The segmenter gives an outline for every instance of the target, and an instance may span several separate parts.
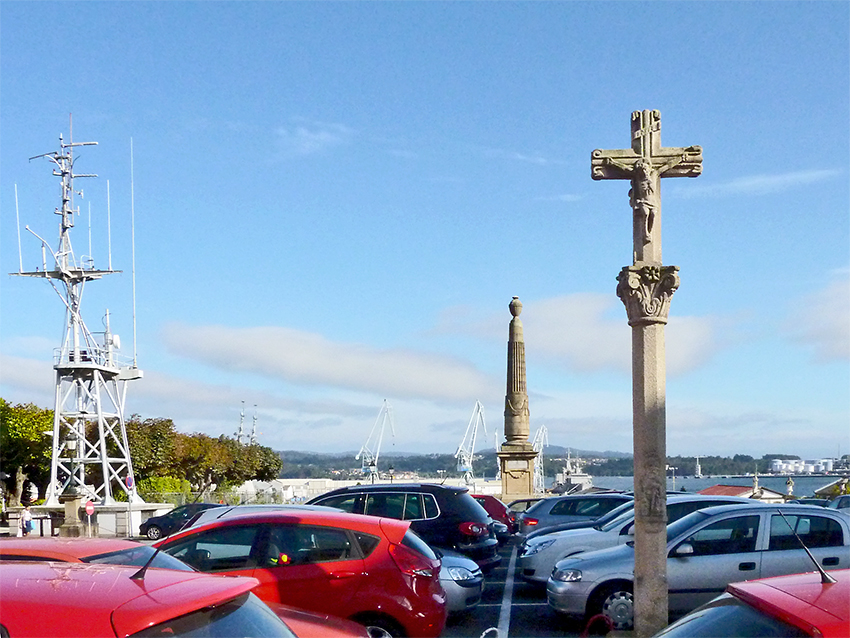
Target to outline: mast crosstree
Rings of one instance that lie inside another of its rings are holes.
[[[78,261],[73,250],[70,233],[80,209],[74,206],[74,197],[83,193],[74,189],[74,179],[98,177],[93,174],[74,173],[73,148],[94,145],[98,142],[65,142],[60,134],[58,151],[34,156],[29,159],[46,158],[55,165],[53,174],[61,179],[61,206],[53,211],[61,217],[58,247],[54,252],[48,242],[26,227],[42,243],[42,269],[10,274],[46,279],[63,302],[66,312],[65,330],[61,346],[54,352],[55,390],[50,481],[45,494],[45,505],[57,506],[60,496],[83,496],[103,505],[115,504],[116,486],[125,493],[129,502],[143,502],[136,489],[124,418],[127,382],[143,376],[134,363],[122,366],[115,352],[120,346],[118,335],[111,333],[108,309],[105,316],[103,333],[92,333],[82,319],[81,304],[85,284],[120,271],[95,269],[91,259]],[[53,264],[46,259],[49,250]]]

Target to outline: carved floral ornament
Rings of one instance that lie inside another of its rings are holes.
[[[626,306],[629,326],[657,323],[667,324],[670,302],[673,294],[679,286],[678,266],[633,265],[622,269],[618,276],[617,294]]]

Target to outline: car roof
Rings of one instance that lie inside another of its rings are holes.
[[[353,492],[357,493],[364,492],[397,491],[418,491],[434,493],[441,492],[449,492],[462,493],[469,492],[469,488],[464,486],[446,485],[430,483],[391,483],[389,484],[369,484],[349,486],[342,487],[322,494],[321,498],[330,494],[337,494],[349,492]],[[317,499],[311,499],[310,503]]]
[[[726,589],[730,594],[756,608],[796,626],[813,635],[844,637],[850,624],[850,569],[828,572],[837,582],[824,584],[818,572],[789,575],[730,584]]]
[[[246,577],[224,577],[201,573],[152,568],[147,571],[143,579],[133,580],[129,577],[139,571],[138,567],[98,564],[17,561],[3,562],[0,571],[0,588],[3,592],[0,602],[0,615],[11,636],[52,636],[56,638],[86,635],[103,635],[113,627],[118,636],[131,635],[143,629],[191,612],[232,599],[249,591],[258,585],[257,579]]]
[[[249,522],[261,524],[305,524],[335,526],[374,534],[381,530],[393,544],[400,542],[410,525],[408,521],[343,512],[330,509],[320,511],[311,509],[294,508],[286,510],[277,510],[257,512],[248,512],[215,520],[182,530],[154,544],[156,548],[171,543],[180,538],[224,526],[237,526]]]
[[[143,544],[133,540],[114,538],[91,538],[79,537],[75,538],[59,537],[31,537],[16,537],[0,538],[0,555],[22,552],[32,555],[59,560],[75,562],[87,557],[127,549],[137,548]]]

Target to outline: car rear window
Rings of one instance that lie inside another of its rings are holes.
[[[490,517],[486,510],[467,492],[457,493],[456,500],[456,505],[458,509],[458,514],[469,521],[486,523]]]
[[[436,560],[437,556],[427,543],[420,538],[416,533],[411,530],[408,530],[402,540],[402,545],[416,551],[426,557],[432,560]]]
[[[739,638],[797,638],[810,635],[800,629],[759,611],[728,594],[724,594],[712,602],[700,608],[658,633],[655,638],[715,638],[719,636],[733,636]]]
[[[280,618],[254,595],[249,593],[223,604],[209,606],[197,611],[153,626],[133,634],[134,638],[201,636],[208,638],[229,638],[236,636],[247,638],[296,638],[294,634]]]

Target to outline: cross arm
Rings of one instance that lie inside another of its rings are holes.
[[[702,173],[702,148],[698,146],[661,148],[651,155],[650,159],[654,170],[662,177],[696,177]],[[593,180],[616,179],[631,179],[635,163],[643,157],[630,149],[603,150],[597,149],[592,152],[591,163],[591,176]]]

